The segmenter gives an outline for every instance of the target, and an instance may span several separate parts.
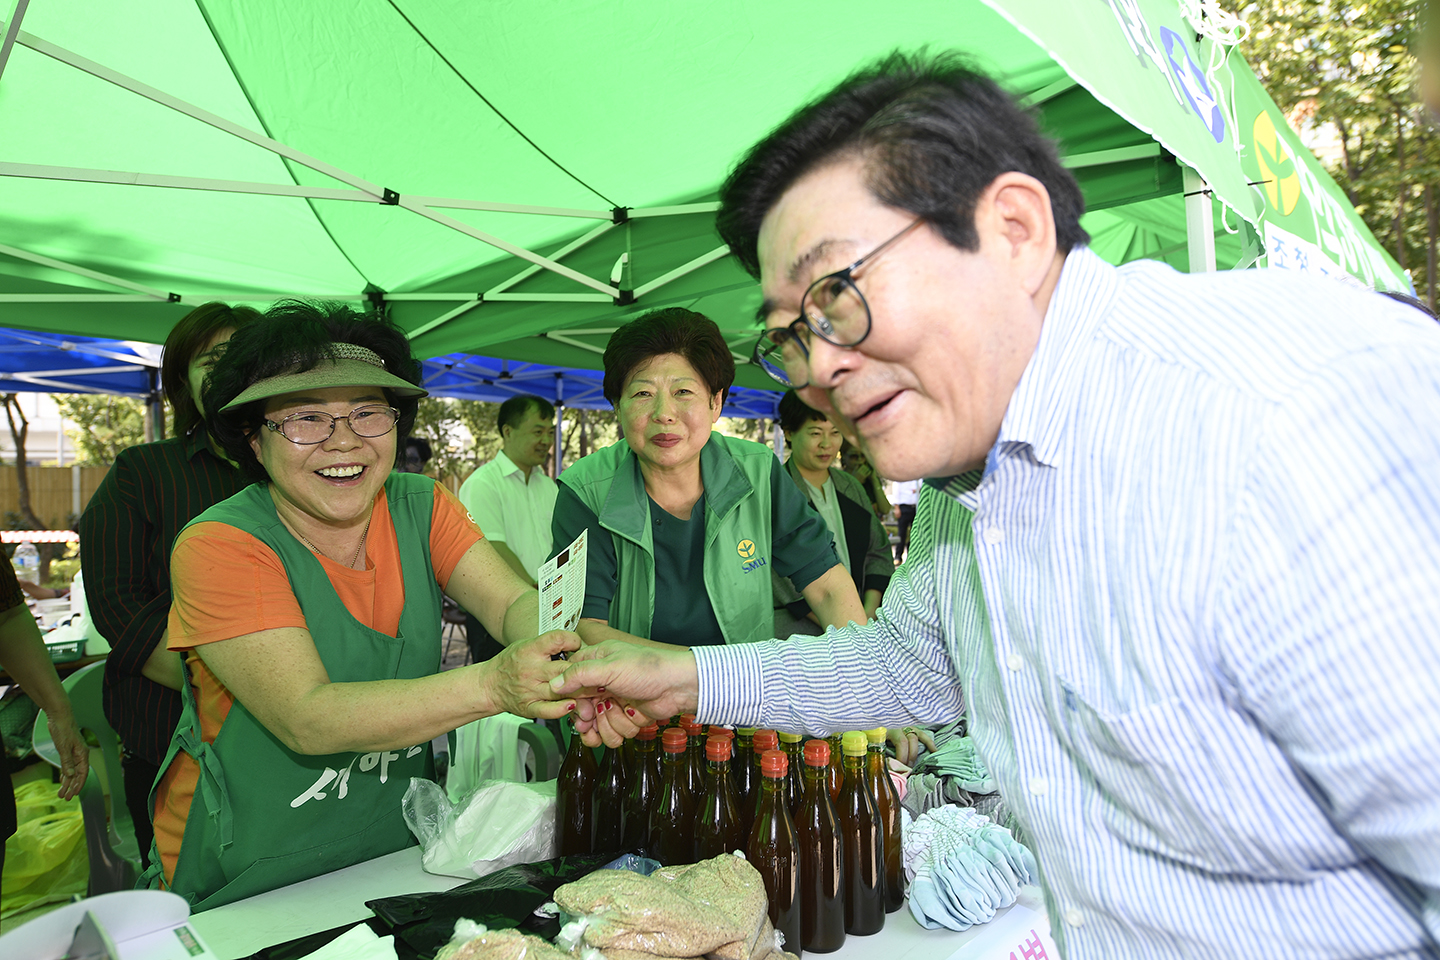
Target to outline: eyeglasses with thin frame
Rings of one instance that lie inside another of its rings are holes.
[[[355,408],[347,416],[337,417],[321,412],[301,412],[284,417],[279,421],[265,420],[264,425],[296,445],[311,445],[324,442],[332,436],[337,422],[344,420],[355,435],[364,438],[374,438],[386,435],[395,429],[399,414],[395,408],[382,404],[369,404]]]
[[[871,331],[872,319],[868,303],[856,284],[854,273],[925,221],[918,217],[900,231],[845,268],[821,277],[810,285],[802,298],[800,315],[788,325],[768,329],[762,332],[752,352],[752,359],[779,383],[796,389],[809,385],[809,338],[814,335],[838,347],[855,347],[865,340]]]

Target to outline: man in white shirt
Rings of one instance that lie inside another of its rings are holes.
[[[535,585],[539,566],[548,558],[551,541],[551,519],[557,492],[556,484],[541,468],[549,456],[554,436],[554,408],[548,401],[534,395],[519,395],[502,403],[496,422],[502,439],[502,450],[496,457],[476,470],[460,487],[458,496],[495,550],[528,584]],[[487,660],[501,650],[475,617],[467,615],[467,637],[474,663]]]

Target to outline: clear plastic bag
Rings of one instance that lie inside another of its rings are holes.
[[[488,780],[459,802],[452,804],[441,786],[429,780],[414,777],[401,803],[405,821],[422,846],[422,866],[429,873],[469,879],[484,876],[509,865],[549,859],[555,855],[555,781],[524,783]]]

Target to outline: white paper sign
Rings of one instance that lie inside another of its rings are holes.
[[[587,530],[582,530],[575,540],[564,550],[540,567],[538,581],[540,597],[538,630],[541,634],[554,630],[574,630],[580,618],[584,600],[587,562]]]

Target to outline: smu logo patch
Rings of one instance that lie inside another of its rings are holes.
[[[749,539],[743,539],[738,542],[736,549],[738,555],[742,561],[742,571],[748,573],[767,564],[764,557],[757,556],[757,547],[754,541]]]

